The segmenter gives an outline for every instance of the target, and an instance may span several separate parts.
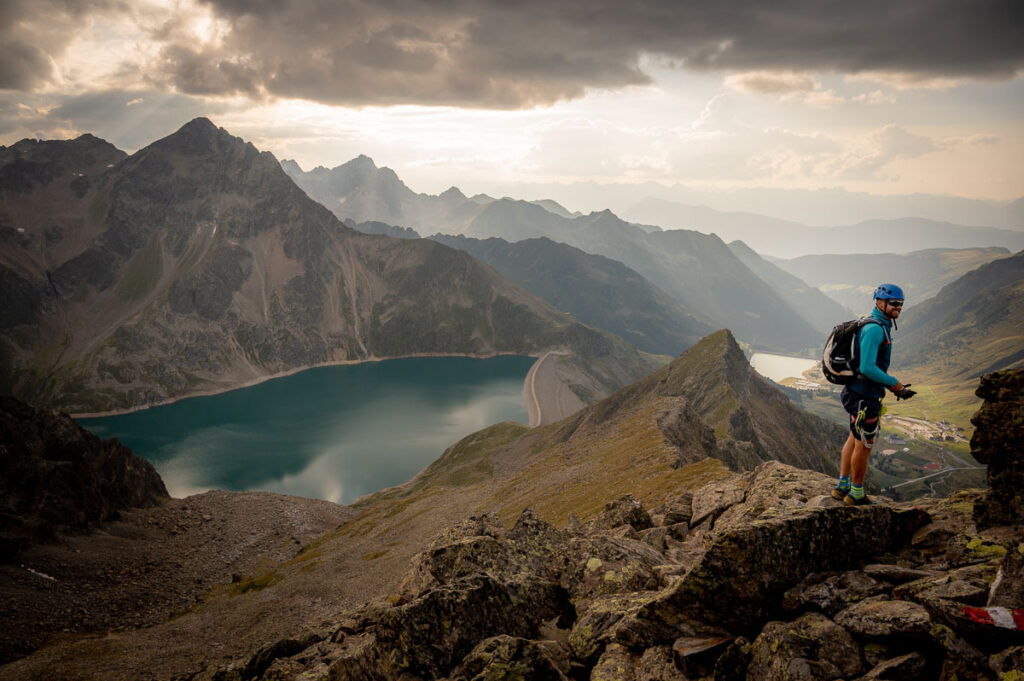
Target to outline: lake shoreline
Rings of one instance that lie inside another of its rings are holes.
[[[175,403],[192,398],[213,396],[255,386],[270,380],[290,376],[309,370],[323,367],[356,365],[403,359],[462,357],[474,359],[488,359],[501,356],[515,356],[541,358],[545,353],[494,352],[486,354],[448,353],[416,353],[398,356],[376,357],[357,360],[341,360],[314,364],[255,378],[220,389],[216,388],[191,392],[151,404],[123,409],[96,412],[72,413],[68,415],[73,419],[94,419],[125,415]]]
[[[103,439],[115,438],[155,466],[171,495],[180,498],[213,489],[269,492],[348,504],[361,495],[407,481],[454,443],[472,433],[502,421],[528,422],[522,391],[524,377],[536,360],[523,355],[503,355],[482,359],[461,356],[409,358],[404,361],[352,363],[317,367],[257,385],[114,416],[79,421],[79,425]]]

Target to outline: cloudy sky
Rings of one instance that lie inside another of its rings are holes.
[[[436,193],[454,184],[470,193],[523,183],[656,181],[702,187],[842,188],[880,194],[933,193],[1004,201],[1024,196],[1024,3],[1019,0],[805,0],[706,2],[672,0],[1,0],[0,5],[0,145],[26,137],[66,138],[90,131],[130,153],[200,115],[282,159],[332,167],[363,153],[392,168],[415,190]]]

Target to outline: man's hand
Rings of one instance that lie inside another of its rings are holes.
[[[900,390],[895,390],[895,386],[893,391],[896,396],[898,401],[901,399],[909,399],[915,395],[916,395],[916,391],[910,389],[910,383],[902,386]]]

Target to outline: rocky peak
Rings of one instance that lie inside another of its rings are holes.
[[[335,168],[336,171],[343,171],[353,173],[369,173],[378,169],[373,159],[366,155],[360,154],[355,158]]]
[[[38,186],[47,186],[59,178],[63,178],[72,183],[72,187],[80,196],[84,191],[83,183],[87,186],[90,178],[106,171],[126,158],[127,154],[105,141],[88,133],[71,140],[46,140],[24,139],[9,147],[0,147],[0,192],[6,190],[18,193],[28,193]]]
[[[588,424],[599,425],[621,413],[628,413],[641,403],[656,402],[658,427],[668,441],[678,448],[681,466],[709,456],[720,459],[731,469],[737,471],[751,470],[762,462],[775,460],[799,467],[832,474],[838,471],[839,452],[845,435],[840,427],[810,414],[793,405],[782,392],[754,371],[730,331],[722,330],[709,335],[661,370],[584,411],[570,427],[585,430]]]
[[[138,153],[142,155],[159,152],[178,157],[195,158],[221,158],[231,156],[261,155],[252,144],[230,134],[227,130],[218,127],[206,118],[201,117],[192,120],[170,135],[155,142]],[[279,165],[275,160],[274,165]]]
[[[284,171],[290,176],[296,173],[303,173],[302,169],[296,161],[292,159],[283,159],[280,163]],[[315,172],[319,170],[327,170],[319,166],[311,172]]]
[[[466,196],[457,187],[453,186],[438,196],[440,198],[447,201],[462,201],[466,199]]]

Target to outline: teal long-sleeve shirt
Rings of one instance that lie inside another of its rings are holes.
[[[889,374],[882,368],[878,366],[879,351],[884,343],[889,343],[891,349],[891,332],[892,322],[881,312],[877,308],[872,311],[871,318],[879,323],[866,323],[861,329],[859,336],[859,355],[861,359],[859,370],[863,377],[874,383],[887,387],[895,386],[899,381]],[[889,365],[889,353],[886,352],[885,370]]]

